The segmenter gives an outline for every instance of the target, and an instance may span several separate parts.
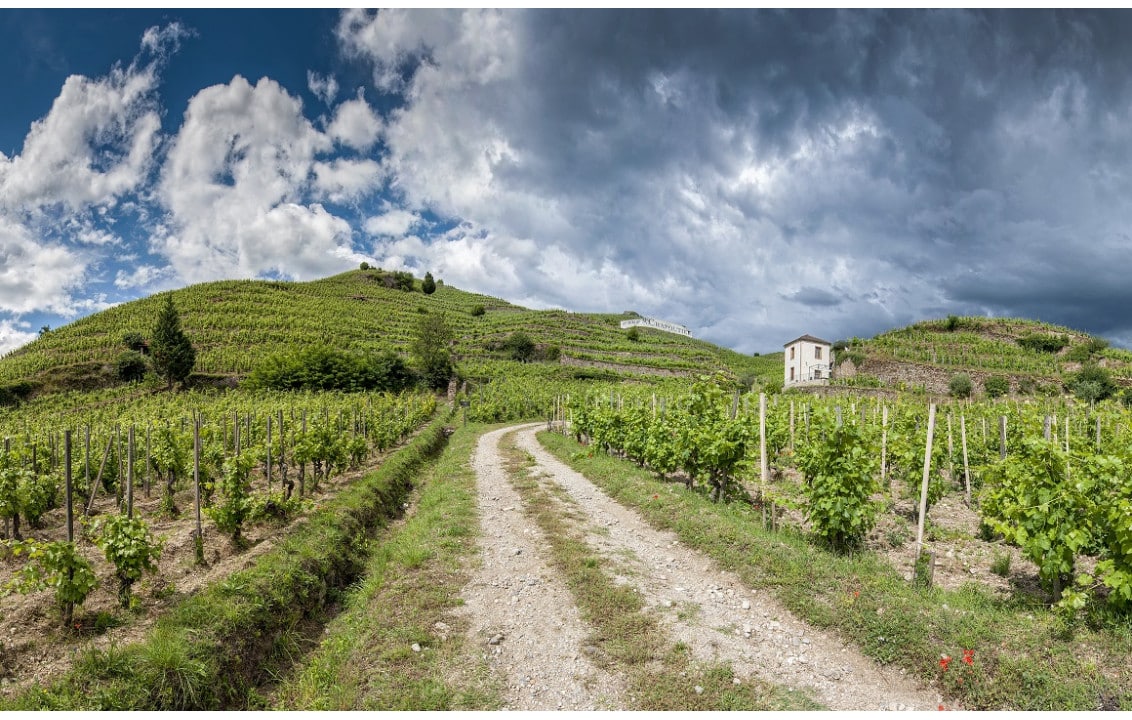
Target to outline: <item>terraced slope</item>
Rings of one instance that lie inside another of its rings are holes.
[[[524,331],[537,344],[561,349],[560,365],[589,367],[629,374],[673,375],[724,370],[736,376],[753,377],[778,365],[763,358],[748,357],[703,341],[641,328],[637,342],[629,339],[618,323],[627,316],[530,310],[493,297],[466,292],[441,284],[432,296],[421,293],[419,280],[411,292],[387,286],[388,274],[377,270],[358,270],[312,282],[224,281],[196,285],[173,291],[184,329],[197,349],[196,373],[237,377],[248,373],[264,355],[305,344],[323,343],[350,350],[369,351],[390,348],[406,352],[421,314],[443,312],[457,337],[455,351],[462,364],[474,366],[504,357],[498,346],[515,331]],[[113,361],[123,351],[122,338],[126,332],[150,333],[161,299],[155,296],[119,305],[52,331],[0,360],[0,387],[23,383],[39,392],[100,387],[113,383]]]
[[[921,388],[933,393],[946,392],[948,379],[957,372],[967,372],[980,385],[985,377],[998,374],[1008,378],[1014,392],[1059,392],[1063,381],[1087,362],[1107,368],[1119,384],[1132,385],[1132,351],[1107,347],[1107,342],[1083,332],[1060,326],[1024,319],[962,317],[927,321],[887,332],[867,340],[854,338],[847,349],[838,354],[839,362],[852,361],[839,366],[838,374],[842,382],[865,385],[878,383],[885,386],[909,389]],[[1055,345],[1063,340],[1066,346],[1053,351],[1042,351],[1026,346],[1025,338],[1050,338]]]

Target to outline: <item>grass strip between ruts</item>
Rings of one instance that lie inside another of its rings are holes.
[[[523,499],[525,513],[536,522],[550,548],[551,562],[561,573],[575,599],[583,618],[594,627],[593,640],[598,664],[626,681],[627,701],[633,710],[814,710],[822,707],[798,692],[786,690],[752,678],[735,685],[733,669],[727,663],[706,663],[694,661],[686,644],[671,641],[655,615],[649,612],[632,586],[615,583],[609,571],[611,561],[594,550],[585,540],[585,531],[578,522],[584,521],[566,492],[553,483],[542,484],[530,474],[534,459],[514,445],[513,435],[508,435],[501,445],[513,485]]]

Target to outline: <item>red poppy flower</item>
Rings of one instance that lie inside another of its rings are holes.
[[[974,649],[964,649],[962,661],[966,664],[973,665]]]
[[[941,668],[945,671],[948,669],[949,664],[951,661],[951,657],[946,655],[942,655],[939,663]]]

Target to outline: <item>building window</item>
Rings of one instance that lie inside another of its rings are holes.
[[[791,360],[795,359],[795,346],[791,346],[790,349],[790,358]]]
[[[795,379],[795,368],[791,366],[790,371],[790,380],[792,383]]]
[[[822,348],[820,347],[815,347],[815,359],[821,359],[822,357]]]

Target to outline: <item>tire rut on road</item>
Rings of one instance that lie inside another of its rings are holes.
[[[646,604],[662,617],[673,638],[688,645],[697,659],[730,663],[738,678],[756,678],[807,693],[832,710],[935,710],[942,701],[938,693],[891,667],[880,666],[832,633],[818,630],[799,620],[768,593],[751,591],[735,574],[718,569],[711,559],[681,543],[673,532],[655,530],[632,511],[610,499],[591,482],[543,449],[535,436],[541,426],[524,426],[517,434],[517,445],[534,457],[540,473],[566,490],[589,520],[588,543],[621,566],[624,581],[634,584]],[[498,452],[476,458],[485,463],[483,473],[501,472]],[[516,522],[513,531],[527,537],[536,533],[524,525],[520,513],[505,513]],[[515,428],[507,428],[483,439],[494,450],[499,437]],[[517,495],[503,502],[517,508]],[[494,486],[489,492],[502,497],[503,493]]]
[[[506,709],[516,710],[622,710],[623,687],[616,677],[594,665],[583,651],[591,629],[582,619],[569,591],[548,562],[539,530],[523,515],[521,498],[509,482],[509,475],[498,447],[499,439],[517,428],[509,427],[484,434],[479,440],[472,462],[477,478],[478,506],[482,528],[479,542],[482,562],[463,592],[464,606],[460,611],[470,616],[470,637],[493,669],[504,677]]]

